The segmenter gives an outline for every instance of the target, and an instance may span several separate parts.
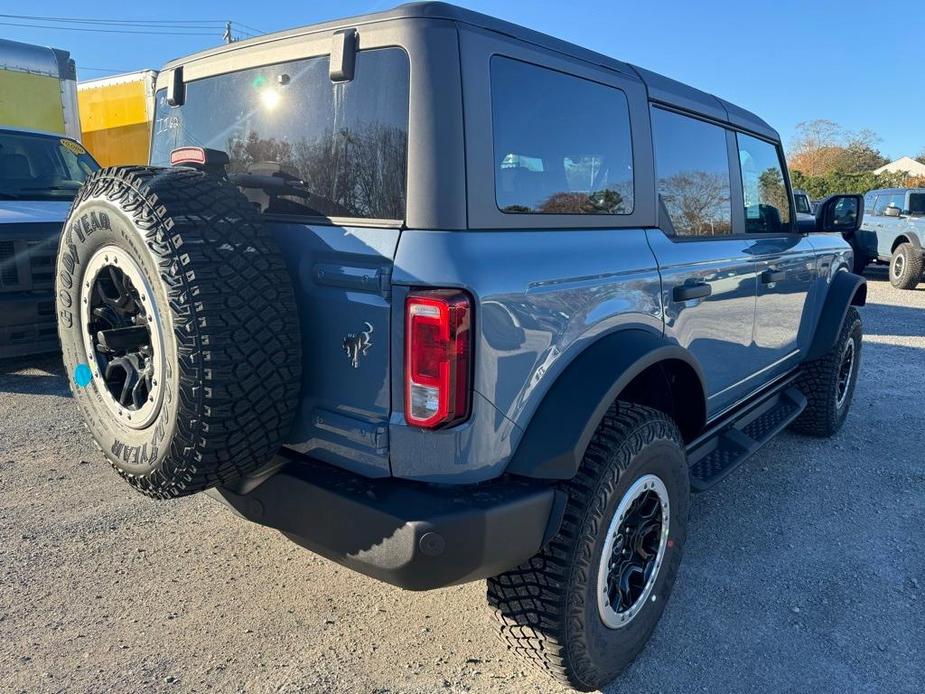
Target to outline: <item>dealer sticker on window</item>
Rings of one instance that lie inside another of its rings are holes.
[[[63,138],[60,140],[60,144],[65,148],[74,154],[78,156],[86,154],[87,152],[80,144],[72,140]]]

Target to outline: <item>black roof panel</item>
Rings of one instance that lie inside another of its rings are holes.
[[[693,87],[642,68],[638,68],[611,57],[531,29],[487,15],[443,2],[412,2],[384,11],[345,18],[261,36],[201,52],[166,64],[165,70],[202,57],[238,50],[283,38],[366,24],[414,18],[443,19],[499,33],[618,72],[638,76],[646,85],[651,99],[689,111],[754,132],[779,142],[778,133],[755,114]]]

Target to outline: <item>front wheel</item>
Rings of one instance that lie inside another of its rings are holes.
[[[488,600],[498,620],[501,636],[509,648],[563,684],[584,691],[598,689],[615,678],[643,648],[661,616],[675,580],[686,535],[689,494],[688,468],[682,438],[674,422],[665,414],[647,407],[618,402],[610,409],[591,442],[577,475],[563,486],[568,499],[560,531],[539,554],[520,567],[488,580]]]
[[[889,276],[892,286],[901,289],[914,289],[921,279],[923,270],[923,255],[911,244],[907,242],[901,244],[896,248],[891,257],[889,271]]]
[[[826,437],[834,435],[843,425],[852,401],[859,372],[862,341],[862,325],[860,316],[855,306],[849,306],[838,339],[826,355],[804,365],[797,384],[808,401],[807,406],[791,427],[799,432],[813,436]]]

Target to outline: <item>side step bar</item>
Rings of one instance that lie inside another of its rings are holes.
[[[689,464],[691,489],[695,492],[705,491],[723,479],[778,433],[788,426],[807,406],[806,398],[797,388],[792,386],[777,391],[726,422],[710,435],[694,441],[687,451]]]

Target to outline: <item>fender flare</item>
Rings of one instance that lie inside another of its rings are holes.
[[[845,271],[837,273],[832,280],[816,325],[811,344],[804,361],[817,360],[827,353],[835,343],[841,330],[849,305],[862,306],[866,305],[867,287],[864,277]]]
[[[702,405],[706,413],[705,379],[701,367],[689,352],[656,332],[639,328],[628,328],[603,336],[590,345],[567,366],[549,389],[530,421],[507,469],[508,473],[543,479],[570,479],[577,471],[592,437],[608,409],[623,389],[637,376],[650,366],[666,360],[680,360],[691,367],[699,380],[704,399]]]
[[[899,233],[894,239],[892,244],[893,248],[901,244],[896,242],[900,237],[904,238],[909,243],[917,250],[921,251],[925,250],[919,237],[914,231]]]

